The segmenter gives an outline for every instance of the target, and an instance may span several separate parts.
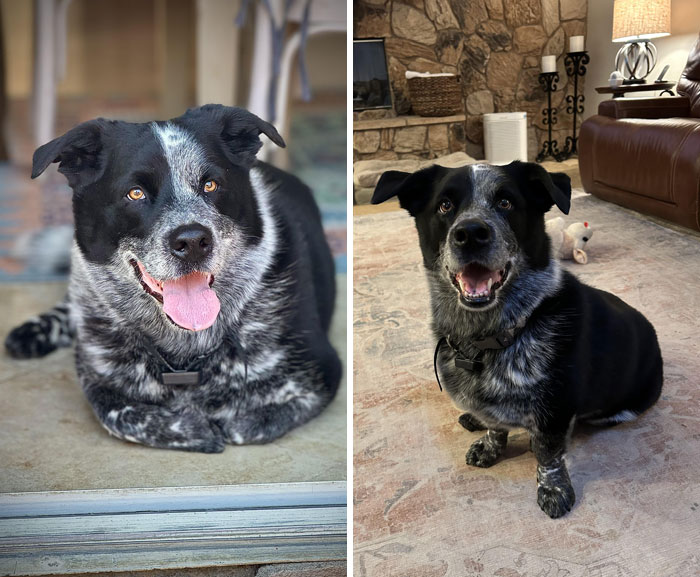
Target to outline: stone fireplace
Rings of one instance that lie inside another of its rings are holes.
[[[538,81],[541,55],[556,54],[560,78],[559,89],[551,96],[559,118],[552,135],[562,144],[571,132],[571,118],[566,112],[566,96],[572,94],[573,88],[568,80],[563,62],[569,36],[586,34],[587,0],[354,0],[354,39],[384,39],[389,80],[393,99],[393,108],[354,112],[354,160],[371,159],[433,158],[455,151],[463,151],[475,158],[484,158],[482,117],[483,113],[525,111],[528,117],[528,157],[533,160],[547,136],[542,113],[546,97]],[[410,97],[405,76],[407,70],[436,73],[449,72],[460,76],[463,92],[463,114],[447,117],[425,118],[411,115]]]

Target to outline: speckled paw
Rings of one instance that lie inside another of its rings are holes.
[[[474,417],[468,413],[464,413],[459,417],[458,421],[461,426],[467,430],[471,432],[485,430],[488,428],[484,425]]]
[[[484,468],[492,466],[498,459],[500,455],[500,451],[483,438],[474,442],[471,446],[466,455],[466,463],[469,465]]]
[[[541,509],[551,518],[555,519],[563,516],[570,512],[575,502],[575,494],[572,485],[558,486],[553,486],[539,485],[537,491],[537,502]]]
[[[14,358],[23,359],[43,357],[56,349],[57,345],[51,338],[50,328],[38,321],[29,321],[12,330],[6,338],[5,345],[8,354]]]

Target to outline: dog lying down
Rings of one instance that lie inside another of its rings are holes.
[[[32,177],[37,177],[55,161],[73,189],[75,229],[68,296],[64,303],[13,330],[6,339],[6,350],[16,358],[38,357],[74,342],[78,378],[101,424],[115,437],[155,447],[220,453],[226,444],[268,443],[319,414],[334,397],[341,377],[341,364],[327,337],[335,299],[334,263],[321,226],[320,214],[308,188],[293,176],[256,160],[262,132],[280,147],[285,144],[273,126],[242,109],[208,104],[167,122],[137,124],[101,119],[86,122],[40,148],[34,153]]]
[[[516,162],[503,167],[480,165],[451,169],[434,166],[412,174],[390,171],[380,178],[371,202],[377,204],[397,195],[401,206],[414,217],[430,288],[433,332],[437,343],[435,354],[436,375],[458,408],[467,412],[459,420],[470,431],[486,429],[488,433],[473,443],[466,455],[467,465],[491,467],[504,451],[509,429],[523,426],[530,434],[532,448],[537,460],[537,502],[544,512],[554,519],[568,513],[576,499],[564,460],[567,439],[576,420],[602,424],[614,424],[633,419],[656,402],[662,389],[662,360],[655,331],[645,317],[612,294],[586,286],[560,267],[558,259],[552,256],[549,238],[545,232],[544,215],[554,204],[566,214],[570,210],[571,182],[565,174],[548,174],[540,165]]]

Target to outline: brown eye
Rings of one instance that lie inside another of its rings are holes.
[[[204,183],[203,190],[208,193],[215,192],[218,188],[218,184],[213,180],[209,180]]]
[[[127,193],[127,197],[131,200],[137,201],[142,199],[145,197],[145,193],[140,188],[136,187],[134,188],[133,188]]]
[[[511,201],[505,198],[501,198],[498,202],[497,204],[499,208],[505,210],[509,210],[513,207]]]
[[[440,213],[445,214],[451,211],[453,207],[452,202],[448,199],[444,199],[440,202],[439,209]]]

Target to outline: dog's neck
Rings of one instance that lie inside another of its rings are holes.
[[[551,258],[547,266],[541,269],[527,269],[513,278],[504,290],[508,290],[507,299],[502,294],[494,306],[484,311],[472,311],[460,304],[458,294],[448,279],[433,271],[428,271],[428,275],[434,280],[430,284],[433,318],[433,328],[436,338],[448,337],[455,342],[466,342],[503,332],[518,326],[528,319],[544,300],[558,292],[562,282],[562,273],[558,259]]]

